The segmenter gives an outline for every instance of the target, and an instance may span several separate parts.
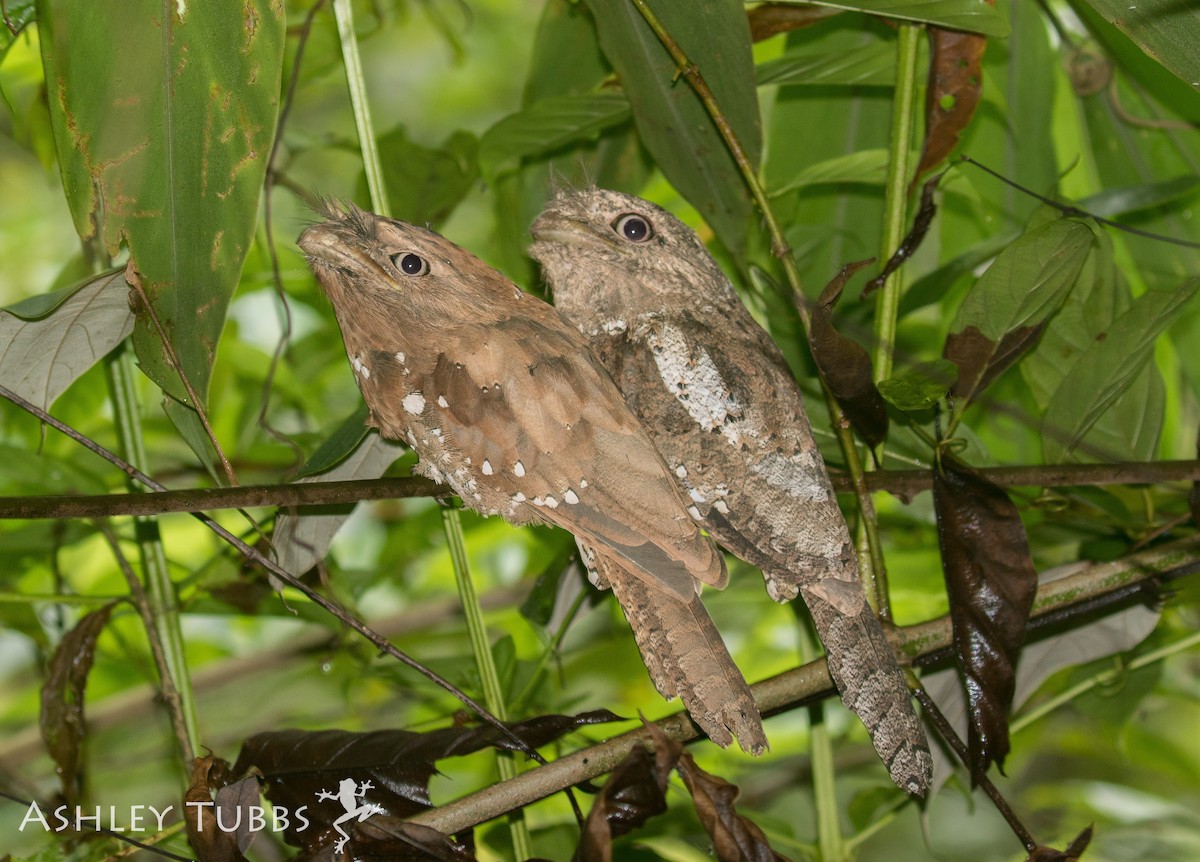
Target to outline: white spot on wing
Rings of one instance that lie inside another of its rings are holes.
[[[425,407],[425,400],[423,396],[420,392],[411,392],[402,399],[402,406],[405,411],[411,414],[418,415],[422,413]]]
[[[448,403],[444,396],[439,396],[437,400],[438,405],[443,408],[448,408]]]
[[[565,502],[573,505],[579,503],[579,498],[573,489],[567,489],[564,495]]]
[[[720,514],[729,514],[729,508],[724,500],[719,499],[714,503],[714,507]]]
[[[522,462],[518,460],[515,463],[513,469],[514,474],[518,477],[524,477],[526,473],[525,468]]]
[[[693,502],[700,504],[707,502],[706,497],[695,489],[689,489],[689,495]]]
[[[696,506],[692,505],[693,506],[689,506],[687,510],[689,515],[696,520],[701,520],[702,516]]]
[[[687,478],[688,472],[685,466],[681,464],[675,468],[675,473],[678,478],[682,479]]]
[[[521,492],[517,491],[512,497],[513,502],[517,503],[524,502],[526,499],[525,495]]]
[[[405,363],[406,359],[404,352],[396,352],[395,355],[396,360],[400,362],[401,364]]]
[[[482,463],[481,467],[481,471],[484,475],[488,476],[493,475],[493,469],[491,464],[489,460],[485,459]]]
[[[559,505],[558,501],[555,497],[551,495],[547,495],[544,502],[548,508],[555,509]]]

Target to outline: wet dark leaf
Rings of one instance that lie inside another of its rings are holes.
[[[85,615],[62,640],[50,661],[47,678],[41,691],[40,731],[48,752],[56,764],[65,801],[72,805],[77,801],[80,784],[80,749],[85,731],[84,702],[88,676],[93,665],[96,643],[115,606],[114,601]]]
[[[233,782],[227,761],[210,756],[195,758],[191,783],[184,796],[184,823],[190,843],[197,854],[198,862],[246,862],[243,853],[253,838],[252,824],[256,817],[262,817],[258,780],[251,775]]]
[[[1027,862],[1077,862],[1090,842],[1092,836],[1093,828],[1089,826],[1075,838],[1065,851],[1059,851],[1052,848],[1038,846],[1027,858]]]
[[[343,849],[345,859],[378,859],[390,862],[474,862],[475,857],[468,847],[455,841],[449,836],[434,829],[386,815],[377,815],[359,822],[352,820],[343,826],[352,836]],[[327,858],[324,853],[312,858]]]
[[[340,837],[333,824],[348,811],[344,799],[357,798],[356,806],[377,806],[377,814],[403,818],[429,808],[428,783],[440,758],[468,754],[490,746],[512,750],[516,745],[490,726],[480,727],[451,727],[422,733],[397,730],[358,733],[336,730],[314,732],[290,730],[263,733],[247,739],[232,772],[242,774],[253,768],[261,772],[268,782],[267,796],[273,804],[294,812],[304,808],[310,827],[294,819],[283,830],[286,839],[311,851]],[[512,732],[532,747],[543,745],[581,726],[621,719],[605,709],[572,716],[546,715],[510,725]]]
[[[986,36],[939,28],[929,28],[931,52],[925,111],[926,131],[920,163],[914,175],[913,186],[922,174],[940,164],[953,150],[973,116],[981,96],[982,82],[981,62],[986,44]],[[992,6],[995,0],[986,0]]]
[[[1016,509],[1004,491],[946,452],[934,477],[934,500],[942,562],[949,600],[956,657],[964,679],[967,696],[969,767],[974,784],[994,761],[1001,769],[1009,748],[1007,719],[1015,689],[1015,668],[1036,589],[1037,575],[1031,560],[1027,536]]]
[[[845,265],[823,291],[817,303],[812,307],[809,334],[809,347],[822,378],[858,434],[873,448],[886,439],[888,427],[886,406],[874,382],[870,357],[861,345],[838,331],[832,323],[832,312],[850,276],[874,260],[870,259]]]
[[[928,409],[945,396],[957,377],[957,366],[949,360],[942,359],[917,365],[901,374],[892,377],[879,383],[879,391],[888,402],[902,411],[917,412]]]
[[[612,839],[629,832],[666,810],[665,791],[670,772],[682,752],[682,747],[652,725],[646,724],[657,742],[653,753],[640,747],[634,749],[615,769],[594,802],[574,857],[575,862],[612,862]]]
[[[714,856],[721,862],[780,862],[787,859],[775,852],[758,826],[737,812],[734,805],[739,791],[737,786],[705,771],[698,766],[690,753],[684,752],[679,760],[678,769],[693,798],[699,819],[712,840]]]

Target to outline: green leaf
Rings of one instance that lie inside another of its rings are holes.
[[[860,12],[875,16],[926,23],[952,29],[974,32],[993,37],[1006,37],[1011,33],[1008,23],[996,8],[979,0],[869,0],[865,2],[840,2],[836,0],[777,0],[777,2],[821,6]]]
[[[727,247],[739,256],[744,250],[752,203],[733,158],[692,86],[682,79],[670,55],[633,4],[624,0],[587,0],[594,16],[602,49],[618,75],[631,104],[638,133],[665,177],[699,212]],[[731,0],[698,0],[685,4],[648,0],[651,8],[702,75],[753,166],[758,166],[761,150],[761,134],[749,26],[742,3]]]
[[[303,465],[296,478],[302,479],[327,472],[346,458],[357,449],[369,432],[366,422],[369,416],[369,410],[363,401],[350,415],[346,417]]]
[[[954,387],[955,394],[966,402],[1011,364],[1037,340],[1046,321],[1061,305],[1085,261],[1093,239],[1093,231],[1086,223],[1070,219],[1059,219],[1045,224],[1027,233],[1003,251],[964,298],[946,341],[944,355],[959,367],[959,375]]]
[[[880,392],[887,401],[904,412],[919,412],[930,408],[946,395],[957,376],[958,370],[954,363],[944,358],[926,363],[922,363],[902,373],[880,382],[878,386]]]
[[[424,147],[410,140],[404,128],[400,127],[377,140],[392,216],[415,224],[436,226],[445,220],[462,199],[470,192],[479,176],[478,155],[479,141],[468,132],[456,131],[438,148]],[[360,188],[366,189],[365,178]]]
[[[885,41],[876,41],[845,52],[789,52],[774,60],[764,63],[757,67],[758,85],[776,84],[890,86],[894,84],[894,47]]]
[[[798,173],[784,186],[771,192],[772,196],[783,194],[805,186],[826,183],[865,183],[881,185],[885,182],[888,158],[888,150],[875,148],[827,159],[809,166]]]
[[[282,514],[277,518],[273,541],[280,565],[288,572],[300,576],[324,557],[336,533],[349,517],[353,507],[336,506],[316,514],[310,509],[303,515]],[[385,440],[377,434],[369,434],[355,450],[339,462],[337,466],[317,476],[309,476],[299,481],[327,481],[379,478],[395,460],[405,453],[405,447]]]
[[[572,142],[593,139],[602,131],[627,121],[631,115],[629,99],[622,93],[604,92],[581,96],[565,95],[546,98],[517,113],[504,118],[487,131],[481,139],[479,158],[481,170],[485,176],[494,177],[505,170],[516,167],[520,159],[552,151]]]
[[[1135,185],[1108,189],[1080,200],[1077,205],[1079,209],[1103,217],[1111,217],[1156,208],[1185,198],[1200,187],[1200,177],[1189,175],[1156,182],[1148,182]]]
[[[178,374],[184,372],[202,401],[225,313],[253,233],[265,167],[275,129],[282,61],[284,20],[282,5],[270,0],[246,0],[234,15],[223,3],[164,4],[158,0],[130,0],[116,14],[110,4],[41,0],[38,6],[39,30],[53,125],[64,185],[77,230],[83,238],[98,237],[114,256],[123,240],[127,242],[153,309],[171,341],[181,367],[174,369],[145,310],[139,314],[133,338],[142,369],[166,392],[193,407]]]
[[[130,335],[134,322],[128,299],[128,286],[120,270],[97,277],[78,286],[27,300],[9,309],[0,310],[0,378],[9,389],[46,410],[70,384]]]
[[[3,6],[4,12],[4,21],[0,28],[0,62],[3,60],[9,48],[23,29],[35,20],[35,0],[4,0]]]
[[[1200,53],[1196,51],[1197,35],[1197,11],[1194,4],[1177,0],[1082,0],[1107,20],[1121,30],[1149,56],[1194,88],[1200,87]]]
[[[1152,291],[1143,295],[1104,332],[1100,333],[1060,384],[1045,413],[1042,429],[1043,445],[1046,460],[1052,463],[1064,461],[1074,453],[1085,436],[1105,411],[1135,383],[1153,357],[1155,340],[1175,319],[1186,304],[1200,289],[1200,278],[1192,278],[1175,291]]]

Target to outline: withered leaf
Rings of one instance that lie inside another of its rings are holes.
[[[255,767],[268,781],[266,796],[273,804],[294,812],[304,807],[308,827],[292,819],[282,830],[286,840],[312,851],[339,838],[333,823],[347,813],[338,801],[343,782],[350,782],[358,795],[358,805],[376,806],[381,814],[401,818],[429,808],[428,783],[440,758],[468,754],[486,747],[514,749],[512,741],[490,726],[474,727],[450,727],[427,732],[392,730],[358,733],[336,730],[318,731],[286,730],[261,733],[246,740],[232,772],[240,775]],[[509,725],[511,732],[532,747],[543,745],[581,726],[621,719],[604,709],[572,716],[548,715]]]
[[[912,183],[925,172],[940,164],[953,149],[973,116],[981,97],[982,79],[981,61],[986,45],[986,36],[935,27],[929,27],[931,53],[925,112],[926,132],[921,159]],[[996,0],[986,0],[992,6]]]
[[[956,658],[964,679],[968,706],[968,746],[972,783],[977,782],[993,761],[1001,768],[1009,749],[1007,717],[1015,690],[1015,668],[1036,589],[1037,575],[1032,562],[1026,533],[1017,511],[1005,492],[946,451],[934,476],[934,501],[943,569],[948,593]]]
[[[577,862],[612,862],[612,839],[629,832],[666,810],[665,792],[670,773],[682,752],[682,746],[671,740],[655,726],[647,723],[646,727],[655,739],[654,753],[639,746],[629,753],[613,772],[594,802],[573,859]]]
[[[886,405],[874,382],[870,357],[862,346],[836,329],[832,321],[832,311],[849,279],[853,274],[871,263],[873,258],[846,264],[823,290],[810,315],[809,347],[821,377],[855,429],[872,449],[887,437],[888,421]]]
[[[841,14],[842,10],[828,7],[808,6],[800,6],[790,3],[762,3],[747,11],[750,24],[752,41],[758,42],[779,34],[811,26],[832,15]]]
[[[1006,370],[1028,349],[1037,342],[1045,328],[1047,321],[1043,320],[1038,325],[1021,327],[1006,332],[998,342],[994,342],[973,325],[968,326],[962,331],[948,335],[944,348],[944,356],[959,368],[958,381],[970,381],[963,385],[955,384],[955,395],[969,397],[976,392],[984,390],[996,377]]]
[[[234,782],[226,761],[210,755],[194,759],[192,778],[184,798],[184,823],[192,848],[196,851],[198,862],[246,862],[243,853],[252,839],[250,806],[257,806],[259,801],[259,786],[256,778],[250,776]]]
[[[1027,862],[1077,862],[1090,842],[1094,827],[1089,826],[1078,835],[1064,851],[1060,851],[1047,847],[1039,846],[1032,851],[1027,858]]]
[[[684,751],[679,760],[678,769],[694,801],[699,819],[712,840],[714,853],[719,862],[785,862],[786,858],[774,851],[760,828],[750,820],[737,813],[734,804],[740,790],[737,786],[707,772],[698,766],[690,753]]]
[[[85,695],[88,676],[94,662],[96,643],[109,618],[116,603],[112,602],[85,615],[64,637],[51,658],[47,678],[41,690],[40,731],[48,752],[56,764],[60,777],[63,796],[68,805],[74,805],[78,798],[80,783],[80,748],[85,732]]]
[[[883,286],[888,277],[917,251],[927,234],[937,210],[934,194],[945,171],[927,180],[923,187],[921,199],[917,213],[914,218],[912,227],[877,276],[869,281],[865,287],[862,296],[866,297]]]

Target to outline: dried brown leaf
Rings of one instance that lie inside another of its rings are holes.
[[[192,781],[184,796],[184,823],[190,843],[197,854],[198,862],[246,862],[243,852],[252,840],[250,806],[259,806],[259,787],[257,779],[251,776],[233,782],[227,761],[210,756],[196,758],[193,765]]]
[[[747,14],[750,24],[752,41],[758,42],[779,34],[811,26],[832,15],[841,14],[843,10],[829,7],[807,6],[799,6],[789,3],[763,3],[749,10]]]
[[[927,234],[937,211],[934,194],[945,171],[929,179],[923,186],[921,199],[917,213],[914,218],[912,227],[877,276],[869,281],[865,287],[862,296],[866,297],[883,286],[887,278],[917,251]]]
[[[1039,846],[1033,850],[1027,858],[1027,862],[1077,862],[1090,842],[1092,835],[1093,827],[1089,826],[1075,838],[1065,851],[1059,851],[1052,848]]]
[[[594,802],[574,857],[575,862],[612,862],[612,839],[629,832],[666,810],[665,791],[670,772],[682,754],[682,746],[670,739],[655,726],[646,724],[655,741],[654,753],[640,747],[634,749],[615,769]]]
[[[934,478],[934,500],[943,568],[948,592],[955,650],[967,692],[969,766],[974,784],[994,761],[1001,769],[1009,748],[1007,715],[1011,707],[1015,686],[1015,668],[1036,588],[1037,576],[1031,558],[1026,533],[1015,506],[1002,489],[948,453],[943,453]]]
[[[922,174],[940,164],[952,151],[973,116],[981,97],[982,79],[981,61],[986,45],[986,36],[930,26],[931,53],[926,105],[926,134],[920,163],[914,175],[913,185]],[[993,6],[995,0],[986,0]]]
[[[859,435],[873,448],[886,439],[888,427],[886,404],[875,385],[870,357],[862,346],[837,330],[832,323],[832,312],[850,276],[871,263],[873,258],[845,265],[829,283],[812,309],[809,336],[810,349],[821,377]]]
[[[48,668],[49,672],[41,691],[40,731],[48,752],[57,766],[64,798],[68,805],[74,805],[77,800],[80,784],[80,749],[85,731],[85,696],[87,681],[94,659],[96,643],[116,603],[112,602],[87,614],[67,633],[55,651]]]
[[[684,752],[679,760],[678,769],[693,798],[699,819],[712,840],[714,853],[719,862],[785,862],[786,858],[775,852],[758,826],[737,812],[734,805],[740,788],[700,768],[689,753]]]
[[[351,839],[343,848],[341,859],[378,859],[390,862],[474,862],[475,856],[466,845],[456,842],[453,838],[430,827],[410,823],[395,817],[380,815],[353,824]]]
[[[986,388],[992,381],[1011,366],[1024,352],[1038,341],[1048,322],[1044,320],[1035,326],[1023,326],[1006,332],[997,344],[972,325],[965,328],[962,332],[950,333],[947,337],[944,348],[944,356],[959,368],[958,380],[952,390],[957,397],[967,397]]]

